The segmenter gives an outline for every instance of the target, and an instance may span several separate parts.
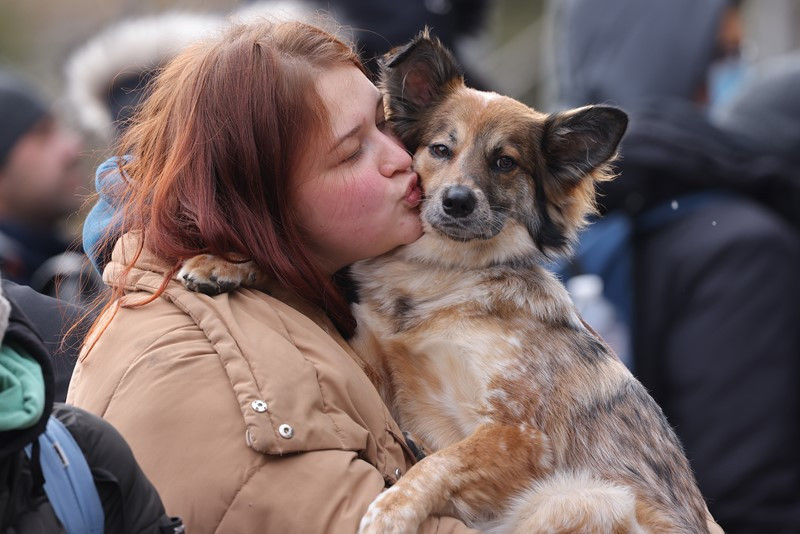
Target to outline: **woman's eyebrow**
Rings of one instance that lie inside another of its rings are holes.
[[[358,124],[353,128],[337,140],[333,146],[331,152],[335,151],[336,149],[348,139],[354,136],[358,133],[362,126],[362,124]]]
[[[358,133],[362,126],[362,124],[358,124],[349,131],[342,136],[336,141],[331,149],[331,152],[335,151],[336,149],[348,139],[354,136]],[[383,97],[382,93],[378,92],[376,106],[376,111],[383,111]]]

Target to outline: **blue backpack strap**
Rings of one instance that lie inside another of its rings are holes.
[[[44,488],[55,513],[69,534],[102,534],[104,530],[104,511],[89,467],[82,451],[67,428],[56,418],[51,416],[48,421],[45,432],[39,436],[39,460],[45,481]],[[25,450],[30,458],[32,446],[28,445]]]

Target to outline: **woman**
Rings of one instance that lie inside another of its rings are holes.
[[[156,79],[152,91],[123,140],[122,174],[129,184],[111,201],[122,206],[119,226],[129,231],[117,241],[103,276],[114,295],[90,333],[72,379],[68,401],[108,419],[125,436],[148,477],[159,490],[168,510],[183,517],[189,532],[354,532],[370,501],[410,467],[413,457],[368,376],[369,371],[343,340],[355,327],[347,301],[332,278],[343,266],[413,241],[422,233],[417,208],[421,195],[408,153],[384,126],[382,96],[366,78],[355,52],[328,33],[301,23],[239,25],[215,40],[194,46],[174,59]],[[183,260],[202,253],[252,258],[272,279],[270,294],[247,290],[212,297],[187,291],[175,278]],[[423,526],[424,532],[463,532],[469,529],[451,517],[431,518]]]

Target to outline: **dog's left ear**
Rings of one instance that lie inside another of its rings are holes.
[[[627,114],[618,108],[607,106],[589,106],[551,115],[546,119],[541,144],[546,170],[545,175],[535,182],[539,218],[530,222],[528,229],[540,250],[547,256],[567,253],[577,237],[577,233],[585,224],[585,216],[594,210],[595,180],[608,179],[607,165],[613,159],[628,122]]]
[[[563,184],[568,186],[576,184],[594,170],[611,160],[627,127],[628,117],[624,111],[615,107],[597,105],[553,114],[546,120],[542,142],[543,152],[549,172]]]
[[[431,106],[440,101],[453,88],[463,84],[463,73],[452,54],[441,42],[438,38],[431,36],[427,28],[409,43],[386,54],[380,63],[380,85],[388,101],[389,119],[395,132],[411,151],[415,151],[419,143],[421,114],[430,110]]]

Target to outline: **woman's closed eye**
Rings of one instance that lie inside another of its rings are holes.
[[[363,152],[363,145],[359,143],[359,146],[342,160],[340,163],[341,164],[351,163],[357,161]],[[375,125],[377,130],[382,133],[387,133],[388,129],[388,124],[382,113],[380,116],[376,117],[376,121]]]
[[[342,160],[340,164],[352,163],[358,160],[362,153],[362,145],[359,145],[357,149]]]

